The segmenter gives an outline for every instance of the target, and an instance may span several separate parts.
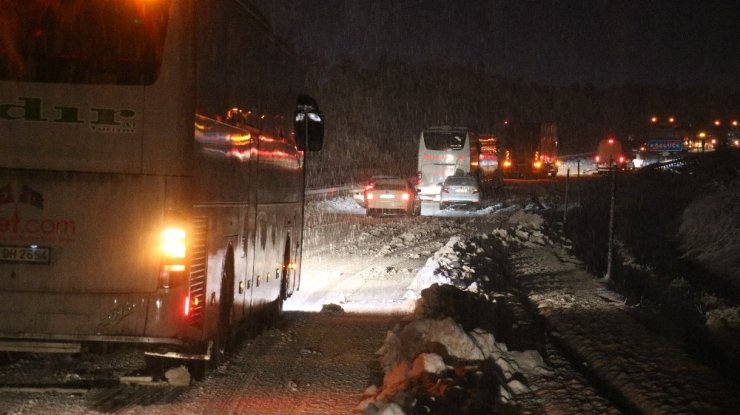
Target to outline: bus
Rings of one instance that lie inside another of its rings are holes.
[[[441,184],[447,177],[457,173],[463,173],[478,177],[479,147],[478,136],[472,131],[466,127],[437,126],[424,129],[421,133],[419,143],[417,177],[417,191],[421,201],[440,201]]]
[[[88,350],[98,343],[140,344],[152,356],[217,362],[244,324],[263,317],[263,310],[280,310],[283,301],[300,287],[306,152],[319,150],[323,142],[323,118],[314,99],[300,94],[303,78],[294,53],[274,35],[260,12],[244,0],[7,0],[0,9],[0,303],[0,350],[72,353]]]

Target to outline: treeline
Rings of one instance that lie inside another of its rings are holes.
[[[399,174],[414,174],[419,133],[424,127],[432,125],[465,125],[481,133],[494,133],[500,130],[504,121],[523,122],[555,121],[558,125],[562,155],[593,151],[599,139],[609,134],[637,145],[646,138],[650,115],[675,116],[681,125],[709,125],[714,118],[740,117],[740,93],[699,87],[657,86],[631,84],[615,87],[598,87],[591,85],[548,86],[492,76],[480,68],[456,66],[438,62],[411,64],[381,60],[364,67],[347,61],[330,64],[312,63],[307,76],[307,90],[318,98],[327,120],[325,151],[315,155],[309,163],[309,186],[341,183],[351,180],[361,180],[371,174],[390,171]]]

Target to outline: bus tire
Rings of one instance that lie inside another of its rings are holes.
[[[224,260],[224,265],[222,273],[221,285],[219,303],[219,316],[216,334],[213,339],[213,344],[211,352],[211,367],[215,368],[225,360],[225,356],[229,348],[231,340],[231,317],[233,308],[234,286],[235,274],[233,248],[229,245]]]
[[[277,300],[276,309],[276,314],[275,319],[277,320],[281,312],[282,312],[285,300],[287,300],[288,296],[288,278],[290,267],[291,258],[290,257],[290,239],[289,236],[286,240],[282,270],[280,282],[280,288],[279,295]]]

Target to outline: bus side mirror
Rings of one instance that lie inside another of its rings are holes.
[[[296,138],[296,143],[299,150],[304,151],[308,148],[311,151],[320,151],[323,145],[324,127],[323,115],[319,110],[318,105],[314,99],[306,95],[299,95],[295,115],[295,121],[294,126]]]

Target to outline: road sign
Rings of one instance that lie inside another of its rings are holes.
[[[649,140],[647,143],[647,150],[653,152],[679,152],[684,150],[683,143],[681,140],[663,139],[658,139],[654,140]]]

